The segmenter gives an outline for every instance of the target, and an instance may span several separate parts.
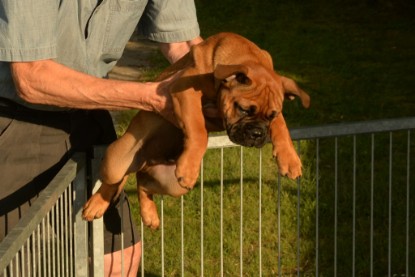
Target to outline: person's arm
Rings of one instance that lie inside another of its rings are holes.
[[[191,46],[195,45],[203,41],[203,39],[199,36],[189,41],[180,42],[172,43],[159,43],[159,46],[161,51],[166,58],[170,63],[174,63],[175,62],[185,55],[190,50]]]
[[[24,62],[11,62],[11,71],[17,88],[18,94],[22,99],[30,103],[50,105],[68,108],[89,109],[107,109],[111,110],[130,109],[139,109],[158,112],[165,116],[171,116],[170,100],[168,98],[168,85],[170,80],[159,83],[154,82],[140,83],[97,78],[71,69],[51,60],[40,60],[42,61]]]

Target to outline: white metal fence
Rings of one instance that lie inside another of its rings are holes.
[[[413,182],[411,161],[415,152],[412,131],[415,127],[415,118],[400,119],[314,127],[290,130],[304,164],[304,175],[299,181],[290,181],[277,176],[275,165],[266,146],[263,150],[248,149],[235,146],[224,136],[211,137],[201,171],[201,178],[197,188],[181,198],[157,197],[162,228],[154,233],[141,225],[143,252],[140,276],[415,276],[415,192]],[[88,256],[95,256],[92,270],[97,277],[102,275],[102,247],[95,247],[101,254],[88,254],[86,223],[79,219],[85,193],[77,189],[85,186],[85,163],[79,159],[70,161],[40,196],[32,210],[33,214],[23,219],[16,228],[0,243],[0,269],[4,276],[88,276]],[[94,244],[98,246],[102,243],[102,236],[94,232]]]
[[[31,207],[31,212],[24,216],[14,228],[4,239],[0,245],[0,276],[88,276],[88,270],[88,255],[87,246],[88,242],[86,224],[81,217],[81,207],[86,198],[86,178],[85,157],[78,155],[69,161],[65,165],[47,187],[40,193],[38,198]]]

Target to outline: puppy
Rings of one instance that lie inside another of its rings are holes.
[[[143,223],[153,229],[158,228],[160,222],[153,198],[153,194],[165,194],[177,197],[183,195],[193,188],[199,175],[200,165],[208,144],[208,132],[225,130],[231,141],[242,146],[261,148],[270,138],[273,146],[272,154],[276,159],[280,175],[295,179],[301,175],[302,164],[294,148],[282,112],[284,98],[292,99],[296,96],[300,98],[304,107],[308,108],[310,101],[309,95],[299,88],[293,80],[277,74],[274,70],[271,55],[245,38],[233,33],[219,33],[192,47],[189,53],[162,73],[157,80],[164,80],[181,70],[180,76],[172,84],[170,88],[178,128],[155,113],[140,111],[132,120],[125,134],[109,146],[101,165],[101,174],[102,186],[85,204],[83,213],[84,219],[91,220],[102,216],[112,200],[122,190],[128,174],[137,172],[137,187]]]

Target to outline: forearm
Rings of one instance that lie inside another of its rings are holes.
[[[14,80],[20,97],[29,103],[50,105],[68,108],[91,109],[107,109],[111,110],[130,109],[140,109],[154,111],[160,111],[165,105],[166,100],[162,94],[156,93],[158,87],[156,83],[148,83],[130,82],[98,78],[76,71],[50,60],[43,61],[11,63],[11,68]]]
[[[166,58],[170,63],[174,63],[182,57],[187,53],[188,53],[191,47],[203,41],[202,37],[197,37],[189,41],[180,42],[172,43],[160,43],[159,46],[161,51]]]

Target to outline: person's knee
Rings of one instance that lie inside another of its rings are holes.
[[[128,276],[126,277],[132,276],[136,277],[140,263],[141,257],[141,242],[139,242],[134,245],[119,251],[118,251],[104,255],[104,267],[105,276],[112,276],[110,277],[119,276]]]

